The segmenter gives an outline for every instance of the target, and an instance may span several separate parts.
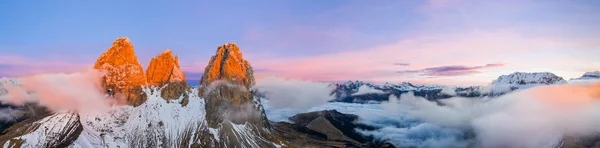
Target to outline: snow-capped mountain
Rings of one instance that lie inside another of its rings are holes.
[[[128,39],[119,38],[107,52],[100,57],[96,65],[102,65],[97,69],[107,74],[102,76],[102,86],[106,91],[106,100],[115,100],[124,99],[123,104],[111,104],[109,111],[95,112],[80,112],[75,110],[51,111],[40,112],[29,116],[24,120],[15,123],[7,124],[8,128],[0,134],[0,143],[5,147],[134,147],[310,147],[335,147],[345,146],[354,147],[365,146],[378,147],[394,147],[386,142],[370,143],[373,139],[356,133],[338,118],[325,118],[301,120],[314,123],[306,125],[296,123],[272,122],[267,119],[258,91],[253,88],[254,80],[252,68],[248,62],[244,60],[236,44],[226,44],[219,47],[206,68],[198,87],[192,87],[184,83],[186,78],[170,75],[178,72],[178,64],[176,58],[166,57],[170,60],[157,60],[152,63],[153,71],[146,74],[161,76],[157,78],[151,77],[152,82],[160,82],[147,85],[147,80],[138,80],[149,76],[139,76],[140,66],[119,66],[119,59],[123,57],[130,58],[123,60],[132,63],[138,63]],[[344,131],[341,135],[336,133],[335,136],[346,137],[340,140],[327,137],[329,131]],[[349,117],[343,121],[356,122],[357,118],[340,114],[339,117]],[[2,79],[1,84],[20,84],[10,79]],[[139,79],[133,82],[128,79]],[[178,81],[171,81],[174,77]],[[35,95],[36,91],[29,93]]]
[[[18,86],[21,84],[19,80],[15,79],[14,79],[3,77],[4,78],[0,78],[0,95],[6,94],[7,92],[7,90],[3,87],[7,85]]]
[[[484,87],[481,91],[482,94],[486,96],[497,96],[505,94],[512,91],[526,89],[538,86],[567,84],[567,81],[560,77],[552,73],[546,72],[537,72],[531,73],[519,72],[515,72],[508,75],[503,75],[496,79],[489,85]]]
[[[477,90],[480,88],[476,86],[470,87],[453,87],[434,85],[416,85],[406,82],[399,84],[386,83],[381,85],[372,84],[360,81],[349,81],[342,84],[332,84],[336,87],[331,93],[336,97],[334,101],[338,102],[359,103],[378,103],[381,101],[387,101],[390,95],[399,96],[404,93],[413,92],[415,96],[423,97],[431,100],[448,98],[456,95],[465,97],[474,96],[479,96]],[[446,93],[442,91],[445,89],[452,89],[452,93]],[[360,89],[369,89],[369,92],[365,92]]]
[[[5,131],[8,134],[0,136],[0,140],[5,146],[16,145],[24,147],[63,147],[67,146],[76,147],[132,147],[136,146],[145,147],[175,147],[185,145],[200,145],[209,146],[206,140],[200,140],[200,138],[212,138],[207,134],[201,134],[209,132],[206,126],[204,106],[204,100],[193,94],[197,93],[194,89],[190,90],[190,99],[184,107],[183,102],[183,97],[176,100],[166,100],[160,97],[160,88],[145,88],[144,91],[149,97],[147,101],[137,107],[127,106],[113,106],[108,112],[93,114],[87,114],[70,111],[54,113],[38,120],[34,119],[14,125]],[[193,135],[205,135],[207,136],[186,137]]]
[[[572,80],[587,80],[596,79],[600,79],[600,71],[595,71],[593,72],[587,72],[583,75],[581,77],[577,78],[569,79]]]
[[[566,82],[563,78],[556,75],[552,73],[546,72],[537,72],[531,73],[519,72],[515,72],[508,75],[503,75],[498,78],[491,83],[494,84],[506,84],[515,86],[536,85],[543,85],[562,84],[566,84]]]
[[[551,85],[566,84],[567,82],[563,78],[547,72],[532,73],[516,72],[508,75],[502,75],[487,86],[479,86],[459,87],[451,86],[429,85],[416,85],[406,82],[399,84],[395,84],[387,83],[380,85],[373,84],[360,81],[349,81],[342,84],[334,84],[335,88],[332,93],[336,99],[332,100],[337,102],[360,103],[378,103],[381,101],[387,101],[390,95],[400,96],[402,94],[410,92],[414,92],[414,96],[419,96],[431,100],[450,98],[454,96],[467,97],[494,97],[502,95],[512,91],[546,85]],[[370,92],[364,93],[359,93],[361,88],[368,88]],[[586,73],[587,77],[595,77],[594,73]]]

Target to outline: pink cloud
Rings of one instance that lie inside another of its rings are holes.
[[[4,87],[8,90],[8,95],[0,97],[3,103],[10,103],[16,105],[21,105],[25,103],[34,102],[49,108],[53,111],[75,110],[89,113],[99,111],[106,111],[109,107],[110,104],[116,103],[115,101],[106,97],[104,90],[101,85],[101,79],[102,73],[92,69],[81,71],[81,72],[66,74],[44,74],[25,77],[21,78],[21,86],[16,86],[8,85]]]
[[[13,56],[8,56],[0,56],[0,77],[8,76],[9,77],[19,77],[45,73],[55,73],[62,72],[60,73],[70,72],[74,72],[92,66],[91,64],[87,64],[74,61],[62,60],[44,60],[32,59],[21,56],[11,55]]]
[[[274,57],[255,59],[250,60],[254,67],[264,69],[260,75],[268,75],[306,80],[321,81],[335,81],[357,79],[362,80],[402,81],[415,81],[422,78],[413,78],[399,75],[396,71],[401,70],[408,70],[393,64],[402,61],[410,62],[410,69],[423,69],[440,65],[464,65],[470,63],[505,63],[510,60],[510,65],[503,68],[507,69],[513,67],[535,67],[538,61],[554,61],[565,58],[559,55],[575,52],[584,52],[576,50],[581,47],[592,47],[599,42],[590,42],[586,40],[577,40],[564,38],[546,37],[526,37],[511,30],[499,30],[490,32],[475,32],[456,34],[418,36],[402,39],[395,43],[368,48],[304,57]],[[483,77],[473,76],[468,79],[479,79],[474,81],[481,82],[491,81],[492,77]],[[496,71],[495,76],[512,72],[517,69],[503,73]],[[557,52],[555,49],[562,49],[558,53],[544,52],[549,51]],[[519,53],[537,53],[535,56]],[[567,63],[573,61],[565,59]],[[389,78],[389,80],[383,80],[383,78]],[[491,67],[500,65],[491,65]]]
[[[481,73],[481,70],[491,68],[504,66],[504,64],[486,64],[488,65],[478,66],[472,66],[472,67],[461,65],[457,65],[443,66],[433,67],[417,70],[408,70],[398,71],[398,73],[403,74],[418,74],[421,76],[430,76],[434,77],[439,76],[455,76],[470,75],[474,74]]]

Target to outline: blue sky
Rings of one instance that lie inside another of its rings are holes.
[[[60,0],[56,1],[0,1],[0,76],[19,76],[49,72],[70,72],[82,69],[93,64],[98,56],[108,48],[117,37],[126,36],[130,38],[142,65],[146,66],[150,59],[165,49],[172,49],[180,58],[180,64],[190,79],[200,79],[196,76],[203,71],[205,64],[218,46],[227,42],[237,42],[246,58],[252,63],[259,77],[272,76],[317,81],[340,81],[354,79],[377,82],[402,82],[454,84],[483,84],[502,74],[518,71],[550,71],[567,78],[576,77],[587,71],[600,70],[600,26],[600,5],[598,1],[585,0],[577,1],[537,1],[523,0],[491,1],[438,0],[420,1],[352,1],[340,0],[318,1],[314,0],[300,1],[122,1],[77,1]],[[400,71],[417,71],[430,67],[478,67],[472,71],[459,71],[465,69],[450,69],[449,73],[460,73],[460,75],[446,75],[407,74]],[[484,67],[488,64],[502,64],[496,67]],[[408,63],[404,66],[393,65],[394,63]]]

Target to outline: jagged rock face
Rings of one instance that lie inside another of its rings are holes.
[[[172,50],[166,50],[160,54],[152,59],[146,71],[147,79],[149,85],[156,86],[163,86],[168,83],[173,82],[178,82],[185,83],[185,76],[183,72],[180,68],[178,61],[178,56],[173,56]]]
[[[243,57],[236,44],[228,43],[218,48],[216,54],[212,56],[205,70],[204,74],[200,83],[202,85],[198,95],[207,97],[207,112],[214,109],[218,109],[214,107],[220,107],[222,108],[217,110],[225,110],[231,109],[236,110],[250,103],[253,103],[254,97],[249,89],[254,83],[253,71],[251,66]],[[223,120],[219,117],[216,121],[220,122]],[[209,125],[216,125],[210,123],[209,121]],[[214,113],[218,115],[219,113]]]
[[[5,134],[0,136],[0,144],[10,147],[66,147],[76,140],[83,130],[83,128],[81,124],[79,115],[73,112],[66,112],[64,113],[56,113],[52,115],[46,115],[32,118],[14,125],[7,129]]]
[[[217,147],[275,147],[275,143],[283,144],[279,137],[270,134],[270,127],[259,98],[254,90],[251,90],[254,80],[252,68],[248,62],[244,60],[240,51],[236,44],[229,43],[222,46],[218,47],[216,54],[212,56],[206,68],[200,84],[199,95],[204,97],[206,101],[205,107],[208,126],[218,131],[217,135],[222,141],[218,142]]]
[[[141,91],[141,86],[148,84],[144,74],[143,69],[134,52],[134,48],[129,39],[127,38],[118,38],[107,51],[100,56],[94,66],[94,68],[106,73],[103,79],[103,85],[110,94],[123,94],[126,100],[130,105],[137,106],[144,102],[146,100],[146,96]]]
[[[215,56],[212,56],[207,67],[206,66],[205,71],[201,81],[201,85],[208,86],[212,82],[216,80],[224,80],[234,84],[240,85],[249,88],[249,86],[254,85],[254,80],[252,68],[248,62],[242,57],[242,54],[236,44],[229,43],[218,47],[218,48]]]
[[[173,52],[170,50],[166,50],[160,54],[152,59],[146,70],[146,74],[149,86],[156,86],[161,87],[166,86],[161,93],[162,98],[169,100],[179,99],[180,96],[184,95],[185,98],[188,98],[187,93],[185,93],[189,88],[186,84],[185,80],[186,80],[185,76],[183,72],[180,68],[178,61],[178,56],[173,56]]]

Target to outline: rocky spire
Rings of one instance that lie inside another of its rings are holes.
[[[103,79],[103,85],[107,90],[108,93],[113,94],[123,94],[127,102],[131,105],[138,106],[146,100],[146,96],[141,91],[141,86],[148,84],[144,74],[143,69],[134,52],[134,46],[131,44],[129,39],[125,37],[122,37],[115,40],[110,48],[100,56],[94,66],[94,68],[106,73]]]
[[[235,43],[228,43],[218,47],[216,54],[212,56],[205,70],[204,74],[201,81],[201,85],[206,86],[212,82],[216,80],[225,80],[231,83],[238,84],[243,86],[247,88],[254,84],[254,80],[252,68],[248,62],[243,58],[241,53],[238,47]]]
[[[166,87],[162,88],[161,95],[162,98],[168,100],[175,99],[179,99],[182,95],[186,101],[189,97],[186,92],[189,88],[186,84],[185,80],[186,80],[185,76],[183,72],[180,68],[178,61],[178,56],[173,56],[173,52],[167,49],[163,52],[157,56],[152,59],[146,70],[146,74],[149,86],[155,86],[162,87],[166,85]]]
[[[209,127],[217,129],[219,133],[215,135],[224,140],[218,143],[218,147],[274,147],[273,144],[260,139],[276,141],[277,137],[269,134],[270,126],[265,114],[259,98],[255,95],[256,93],[251,89],[254,82],[252,67],[243,57],[237,45],[233,43],[229,43],[218,47],[216,54],[212,56],[206,68],[200,84],[199,94],[205,98],[206,119]],[[239,137],[240,133],[232,128],[238,125],[245,125],[251,135]],[[245,141],[258,141],[254,143],[249,143]]]
[[[163,52],[157,56],[152,59],[146,70],[147,79],[149,85],[156,86],[163,86],[166,84],[171,82],[184,83],[186,79],[184,74],[181,70],[178,61],[178,56],[173,56],[173,52],[167,49]]]
[[[233,94],[222,94],[224,98],[219,99],[225,99],[224,101],[230,102],[238,105],[250,102],[252,101],[252,97],[249,91],[246,91],[254,84],[254,80],[253,71],[251,65],[243,58],[241,53],[238,47],[235,43],[228,43],[218,47],[216,54],[212,56],[205,70],[200,83],[204,87],[201,87],[200,91],[200,95],[206,95],[207,88],[213,88],[209,86],[215,82],[232,84],[237,87],[241,86],[243,90],[247,90],[244,92],[236,92],[234,96],[228,96]]]

